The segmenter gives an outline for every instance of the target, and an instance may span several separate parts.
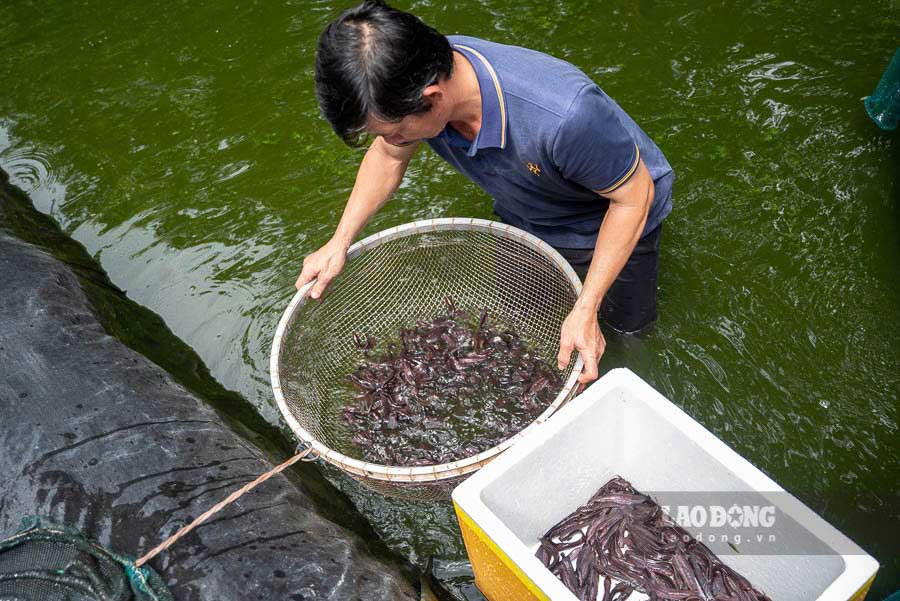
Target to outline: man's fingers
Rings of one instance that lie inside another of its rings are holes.
[[[558,369],[563,370],[567,368],[569,363],[571,354],[575,346],[569,340],[562,340],[557,360],[558,360]]]
[[[329,282],[324,277],[320,277],[312,288],[310,292],[310,297],[314,299],[319,299],[327,286]]]
[[[595,352],[591,351],[581,351],[581,355],[583,359],[584,365],[583,371],[578,380],[579,383],[585,384],[598,378],[598,367],[599,359]]]
[[[295,284],[295,288],[299,290],[301,288],[315,278],[315,274],[313,270],[306,267],[304,267],[299,276]]]
[[[324,291],[337,274],[337,270],[331,270],[318,273],[318,278],[316,283],[311,290],[310,295],[313,299],[319,299]]]

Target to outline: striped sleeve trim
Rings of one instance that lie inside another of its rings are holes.
[[[633,164],[629,169],[619,180],[609,187],[607,188],[595,191],[599,194],[605,194],[614,191],[628,181],[633,174],[635,173],[640,162],[640,152],[639,147],[635,143],[635,159]]]
[[[493,81],[499,102],[501,117],[501,141],[500,145],[501,149],[505,149],[506,145],[506,124],[507,120],[505,103],[501,85],[494,69],[490,63],[481,53],[470,47],[460,44],[454,46],[467,50],[477,57],[482,62],[486,68]]]

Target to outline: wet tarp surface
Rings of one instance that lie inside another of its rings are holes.
[[[0,193],[0,539],[16,532],[23,517],[34,514],[77,529],[118,553],[139,556],[236,488],[273,466],[262,452],[232,431],[214,410],[172,380],[166,372],[106,333],[93,312],[71,268],[42,250],[11,235],[2,218],[3,203],[11,201]],[[356,535],[317,514],[310,499],[286,477],[278,475],[210,520],[151,562],[177,600],[311,599],[362,600],[417,598],[412,584],[396,566],[373,557]]]

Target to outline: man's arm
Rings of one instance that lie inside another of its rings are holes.
[[[298,289],[314,279],[318,279],[310,293],[311,298],[319,298],[327,286],[341,271],[346,261],[346,252],[356,237],[370,219],[387,201],[400,184],[410,161],[419,143],[401,147],[388,144],[382,137],[377,137],[367,151],[360,165],[354,186],[334,235],[323,247],[305,258],[302,271],[295,284]]]
[[[348,248],[369,220],[387,201],[400,184],[410,161],[418,147],[418,143],[400,147],[389,144],[380,136],[373,141],[361,162],[353,189],[333,238]]]
[[[605,340],[599,328],[597,313],[603,298],[629,258],[643,231],[655,191],[653,180],[641,159],[637,169],[627,182],[612,192],[602,194],[611,202],[600,228],[591,264],[585,280],[583,290],[573,309],[562,326],[558,359],[559,369],[565,369],[568,365],[571,352],[578,349],[584,361],[584,370],[578,381],[582,384],[598,378],[597,365],[605,349]]]
[[[584,285],[582,293],[576,304],[576,308],[581,307],[596,313],[605,295],[630,256],[643,231],[655,191],[653,180],[642,160],[635,173],[630,180],[614,191],[604,195],[611,202],[600,228],[592,261]]]

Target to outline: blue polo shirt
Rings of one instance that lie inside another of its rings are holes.
[[[655,197],[649,213],[644,235],[657,227],[671,210],[671,194],[674,172],[661,151],[634,121],[586,75],[571,64],[536,51],[454,34],[448,37],[453,48],[463,54],[473,66],[479,82],[482,104],[482,125],[471,144],[449,125],[437,137],[425,140],[440,156],[494,197],[494,211],[507,222],[532,233],[558,248],[592,248],[610,201],[597,195],[615,190],[630,179],[642,158],[655,183]]]

